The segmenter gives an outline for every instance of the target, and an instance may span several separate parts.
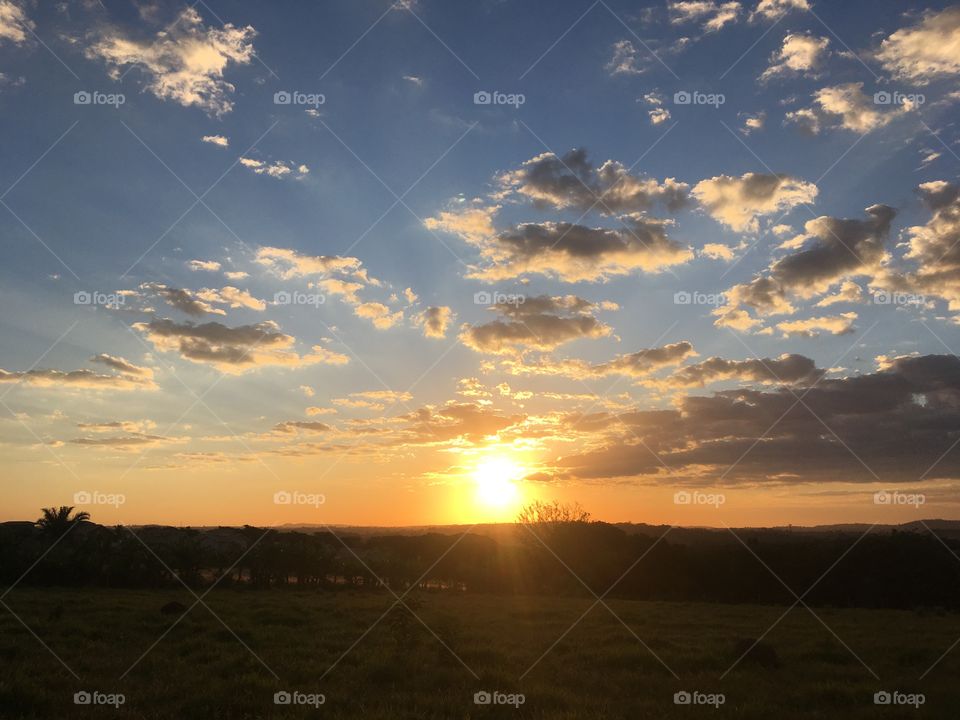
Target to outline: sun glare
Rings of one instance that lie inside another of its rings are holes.
[[[524,468],[512,459],[504,456],[497,456],[484,459],[477,464],[472,472],[476,485],[476,498],[478,503],[489,510],[500,511],[508,511],[516,506],[521,495],[517,483],[525,473]]]

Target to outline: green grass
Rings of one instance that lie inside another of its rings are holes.
[[[960,706],[960,645],[923,680],[919,677],[960,635],[960,616],[902,611],[814,609],[841,641],[803,607],[794,608],[764,639],[779,655],[780,668],[766,668],[745,662],[721,678],[737,659],[736,641],[762,635],[787,608],[777,607],[609,601],[624,625],[600,604],[533,666],[594,601],[583,599],[414,594],[418,615],[456,653],[456,657],[407,612],[399,608],[368,630],[393,602],[389,595],[292,591],[214,591],[204,600],[224,623],[199,604],[171,629],[175,618],[159,614],[160,605],[175,599],[190,607],[194,599],[186,592],[15,589],[3,600],[81,678],[77,681],[12,614],[0,606],[0,717],[223,718],[311,717],[342,718],[686,718],[690,717],[793,718],[957,717]],[[921,709],[874,706],[872,693],[882,689],[925,693],[927,702]],[[73,705],[73,693],[82,689],[125,694],[126,703],[119,709]],[[520,708],[474,705],[473,694],[482,689],[524,693],[527,702]],[[725,694],[722,708],[674,706],[673,693],[682,689]],[[326,695],[320,709],[273,705],[273,693],[283,689]],[[850,650],[880,677],[877,681]],[[653,653],[680,677],[676,680]],[[62,605],[62,617],[50,612]]]

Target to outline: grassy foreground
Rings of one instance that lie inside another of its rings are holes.
[[[394,600],[387,594],[216,590],[203,600],[222,621],[199,604],[179,620],[158,611],[172,599],[190,606],[194,599],[186,592],[86,590],[81,591],[16,588],[3,600],[49,648],[49,652],[12,613],[0,605],[0,717],[223,718],[319,717],[340,718],[683,718],[687,717],[792,718],[957,717],[960,710],[960,646],[921,681],[920,677],[960,635],[960,616],[902,611],[814,609],[830,630],[802,606],[792,609],[764,639],[777,658],[746,659],[722,678],[738,658],[737,641],[761,636],[787,609],[778,607],[608,601],[619,620],[600,604],[569,631],[594,600],[413,594],[407,598],[430,631],[404,609],[395,609],[370,630]],[[925,694],[922,707],[875,706],[873,695],[880,690]],[[126,701],[118,707],[74,705],[74,692],[122,693]],[[674,692],[724,693],[724,705],[675,705]],[[523,693],[523,705],[476,705],[475,692]],[[319,707],[273,703],[278,690],[325,696]],[[76,680],[50,651],[79,676]],[[675,678],[644,643],[680,678]],[[878,681],[853,653],[880,677]]]

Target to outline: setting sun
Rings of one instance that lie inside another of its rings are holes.
[[[520,492],[516,482],[524,475],[524,468],[519,464],[507,456],[495,456],[483,460],[478,463],[472,473],[476,484],[476,499],[479,504],[492,510],[506,511],[515,508],[520,498]]]

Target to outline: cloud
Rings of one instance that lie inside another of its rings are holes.
[[[894,106],[886,110],[880,109],[888,106],[875,104],[874,99],[863,93],[863,82],[854,82],[820,89],[813,94],[815,106],[804,108],[786,113],[785,121],[796,125],[806,132],[817,134],[824,128],[838,128],[859,133],[866,133],[882,127],[915,108],[910,102]]]
[[[581,379],[614,375],[637,378],[643,378],[663,368],[679,364],[689,357],[697,355],[691,343],[684,341],[617,356],[609,361],[601,363],[591,363],[578,359],[555,360],[548,357],[540,357],[536,361],[520,360],[504,360],[500,367],[511,375],[560,376]]]
[[[609,304],[595,304],[572,295],[555,297],[541,296],[526,299],[522,304],[516,305],[505,303],[494,304],[491,309],[501,315],[501,319],[483,324],[463,326],[460,338],[465,345],[478,352],[493,354],[513,354],[523,349],[551,350],[574,339],[606,337],[611,333],[611,328],[597,320],[593,313],[601,309],[607,309]]]
[[[312,421],[285,421],[274,426],[274,431],[282,433],[293,433],[299,431],[303,431],[313,433],[325,433],[331,431],[333,428],[325,423]]]
[[[300,367],[317,363],[337,365],[345,364],[350,360],[347,356],[326,349],[320,346],[314,346],[311,353],[301,356],[293,349],[295,338],[281,332],[276,323],[269,321],[235,327],[229,327],[216,322],[197,324],[191,322],[179,323],[169,319],[159,319],[146,323],[137,323],[132,326],[144,334],[157,350],[163,352],[177,352],[181,357],[194,363],[209,364],[226,373],[237,374],[265,366]]]
[[[885,245],[896,210],[887,206],[875,205],[866,209],[867,220],[821,216],[806,222],[804,234],[790,243],[800,249],[772,263],[767,272],[748,283],[735,285],[726,292],[727,304],[713,312],[719,318],[714,324],[747,331],[758,324],[742,307],[749,307],[763,315],[793,314],[795,310],[790,297],[809,298],[828,291],[835,285],[851,277],[864,276],[872,277],[880,272],[885,258]]]
[[[818,336],[821,331],[834,335],[844,335],[854,332],[853,322],[859,317],[856,312],[849,312],[834,316],[811,317],[806,319],[780,322],[776,326],[786,337],[795,336],[811,338]]]
[[[664,97],[657,92],[652,92],[644,95],[643,100],[645,103],[652,106],[648,113],[652,124],[657,125],[661,124],[671,118],[671,114],[669,110],[663,107]]]
[[[0,369],[0,383],[14,383],[41,388],[108,390],[154,390],[158,387],[153,381],[153,372],[146,368],[140,368],[123,359],[103,354],[95,356],[94,361],[120,370],[119,374],[107,375],[97,373],[87,369],[64,371],[52,369],[33,369],[25,371],[9,371]]]
[[[225,148],[229,146],[229,141],[227,137],[220,135],[208,135],[202,137],[202,142],[216,145]]]
[[[736,22],[742,8],[740,2],[717,2],[713,0],[680,0],[668,3],[672,23],[677,24],[703,21],[703,29],[707,32],[713,32],[718,31],[728,24]]]
[[[785,36],[780,50],[774,53],[771,58],[770,65],[760,76],[761,82],[768,81],[779,76],[801,75],[808,77],[815,77],[828,53],[829,38],[800,33],[790,33]]]
[[[559,209],[573,208],[585,211],[591,209],[608,214],[643,211],[659,203],[671,210],[679,209],[687,203],[688,185],[669,177],[661,183],[654,179],[631,174],[627,167],[616,161],[608,160],[597,169],[589,162],[586,149],[581,148],[570,151],[560,158],[549,151],[524,162],[520,169],[503,173],[499,179],[504,191],[514,192],[532,201],[535,206]]]
[[[526,223],[501,232],[480,248],[488,264],[472,272],[471,277],[492,280],[515,278],[525,274],[542,274],[570,282],[603,280],[613,276],[625,275],[634,271],[657,272],[688,261],[693,257],[692,251],[669,238],[667,232],[673,221],[653,218],[638,213],[621,218],[623,227],[613,229],[589,227],[562,222]]]
[[[769,390],[741,389],[722,391],[709,397],[689,396],[680,400],[677,408],[668,410],[633,410],[617,414],[597,413],[584,424],[582,415],[571,414],[564,426],[593,440],[585,450],[566,454],[556,462],[556,472],[573,478],[619,480],[632,477],[656,482],[668,469],[672,481],[715,483],[720,473],[725,483],[814,482],[875,482],[875,476],[863,464],[881,473],[885,483],[924,478],[960,477],[960,455],[948,452],[958,420],[957,407],[960,400],[960,360],[950,355],[885,358],[879,372],[822,381],[803,392],[803,403],[797,403],[792,387]]]
[[[786,175],[747,173],[739,178],[727,175],[722,175],[700,181],[691,192],[714,219],[736,231],[758,232],[759,218],[777,213],[783,214],[800,204],[813,202],[819,192],[815,184]]]
[[[750,17],[751,21],[762,19],[775,21],[779,20],[792,10],[810,11],[810,7],[809,0],[760,0],[755,10]]]
[[[167,304],[181,312],[193,316],[201,316],[207,314],[213,314],[226,315],[225,311],[214,307],[207,302],[199,298],[189,290],[170,287],[161,283],[149,282],[141,285],[139,290],[160,296]]]
[[[665,386],[681,388],[692,387],[701,387],[716,382],[734,380],[765,384],[790,384],[811,383],[820,379],[824,374],[822,370],[817,369],[813,360],[802,355],[785,353],[774,359],[764,359],[728,360],[718,357],[712,357],[698,363],[681,368],[662,381],[655,381]]]
[[[347,397],[335,398],[331,401],[334,405],[354,409],[365,409],[377,411],[382,411],[397,404],[409,402],[413,397],[409,392],[388,390],[381,390],[365,391],[350,393]]]
[[[334,414],[338,412],[335,408],[326,408],[314,406],[310,406],[312,407],[307,407],[305,411],[306,415],[311,417],[318,416]]]
[[[119,78],[125,66],[136,65],[146,76],[146,88],[160,99],[173,101],[185,107],[196,106],[211,115],[220,116],[232,110],[234,86],[223,78],[229,66],[249,64],[254,55],[253,38],[257,32],[251,27],[238,28],[229,23],[218,29],[206,27],[199,13],[191,7],[183,10],[175,22],[151,39],[139,40],[124,36],[120,31],[113,29],[106,31],[86,51],[88,58],[104,60],[113,78]]]
[[[267,307],[265,302],[252,296],[248,291],[231,286],[226,286],[220,289],[212,288],[203,288],[197,291],[170,287],[160,283],[150,282],[140,285],[141,291],[158,295],[170,306],[186,314],[197,317],[207,314],[226,315],[225,311],[215,305],[224,305],[234,308],[243,307],[254,310],[262,311]],[[209,270],[210,268],[191,268]]]
[[[925,206],[932,214],[927,223],[910,227],[905,230],[907,252],[903,260],[916,268],[909,270],[890,270],[886,272],[879,272],[876,284],[889,290],[942,298],[948,303],[948,309],[955,313],[960,312],[960,185],[942,180],[925,183],[919,186],[918,191]]]
[[[359,304],[360,302],[357,293],[365,287],[362,283],[348,281],[337,278],[325,278],[317,282],[317,287],[323,290],[328,294],[332,296],[342,296],[349,304]]]
[[[922,84],[926,84],[939,77],[957,75],[960,71],[960,7],[953,6],[938,12],[926,12],[918,24],[896,31],[883,41],[876,56],[884,68],[897,79]]]
[[[91,358],[90,362],[104,365],[122,374],[152,379],[154,374],[152,369],[147,367],[138,366],[122,357],[114,356],[104,353],[99,353]]]
[[[282,279],[287,279],[338,272],[348,273],[359,271],[362,261],[353,257],[327,256],[314,256],[302,255],[291,249],[272,247],[260,247],[257,252],[255,261],[259,264],[278,273]]]
[[[263,174],[276,179],[280,179],[289,176],[293,176],[300,178],[309,173],[309,169],[306,165],[293,163],[286,161],[279,161],[268,162],[257,159],[242,157],[239,161],[242,166],[246,167],[259,175]]]
[[[385,330],[393,327],[403,320],[403,311],[391,312],[389,307],[382,303],[376,302],[364,302],[354,306],[354,314],[358,317],[370,320],[377,329]]]
[[[461,237],[470,243],[479,244],[492,237],[495,233],[493,218],[500,208],[498,205],[483,207],[470,207],[449,211],[441,211],[437,217],[424,219],[424,226],[431,230],[447,232]]]
[[[262,300],[254,297],[247,291],[231,286],[226,286],[220,289],[204,288],[197,292],[197,296],[202,300],[208,302],[227,305],[231,308],[238,308],[242,307],[259,311],[265,310],[267,304]]]
[[[27,16],[22,7],[12,0],[0,0],[0,44],[7,41],[16,44],[21,44],[25,42],[32,31],[34,24]]]
[[[187,264],[188,268],[193,271],[204,271],[213,272],[220,271],[221,267],[220,263],[216,261],[190,260]]]
[[[90,447],[106,447],[119,449],[166,444],[187,442],[190,438],[173,438],[141,433],[131,433],[124,435],[101,437],[81,437],[68,441],[72,444]]]
[[[863,292],[861,287],[856,283],[847,279],[834,294],[826,296],[816,303],[816,307],[826,307],[841,303],[857,303],[863,301]]]
[[[417,324],[422,327],[424,335],[429,338],[441,339],[446,336],[447,330],[454,317],[454,314],[451,308],[446,306],[429,307],[420,314],[417,319]]]
[[[612,57],[604,67],[611,76],[622,75],[635,75],[643,73],[648,68],[648,64],[638,58],[638,51],[630,40],[619,40],[612,45]]]
[[[766,113],[762,111],[757,113],[741,113],[740,115],[743,119],[743,126],[739,131],[747,137],[755,132],[759,132],[765,128]]]
[[[113,421],[91,422],[79,422],[75,424],[78,428],[87,432],[100,433],[119,431],[127,433],[134,433],[143,434],[156,427],[156,423],[149,420],[142,420],[140,421]]]

